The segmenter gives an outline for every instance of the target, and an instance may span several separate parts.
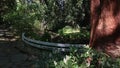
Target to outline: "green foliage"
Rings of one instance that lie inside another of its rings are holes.
[[[80,44],[88,44],[90,35],[89,31],[85,30],[87,29],[84,30],[80,28],[74,28],[70,26],[65,26],[65,27],[59,30],[58,31],[57,33],[49,31],[45,31],[42,33],[43,32],[38,33],[40,32],[28,32],[27,31],[26,36],[32,39],[43,41],[49,42],[60,43],[65,43]]]
[[[1,1],[0,8],[1,16],[5,14],[6,12],[7,14],[10,10],[14,10],[16,5],[16,4],[15,0],[1,0],[0,3]]]
[[[40,55],[36,62],[35,61],[37,68],[119,68],[120,66],[120,58],[114,58],[114,59],[109,56],[106,54],[102,52],[99,52],[93,49],[89,48],[89,46],[84,46],[86,47],[81,47],[80,49],[73,47],[70,48],[70,52],[69,53],[65,53],[64,51],[64,53],[56,50],[50,51],[46,51],[48,52],[44,51],[46,50],[37,52],[39,55],[40,53]]]
[[[63,1],[61,0],[44,0],[46,1],[34,0],[33,2],[29,3],[27,1],[21,0],[15,0],[16,5],[14,6],[14,10],[11,11],[3,16],[3,19],[6,21],[10,22],[10,23],[18,32],[19,33],[26,32],[39,34],[41,32],[45,32],[43,36],[42,34],[42,38],[40,35],[34,35],[36,34],[31,35],[32,37],[32,38],[41,40],[45,41],[56,42],[60,42],[62,41],[64,43],[76,43],[75,40],[79,43],[78,41],[82,42],[87,40],[88,43],[89,37],[89,32],[86,30],[80,29],[82,28],[78,25],[85,19],[86,14],[86,10],[87,12],[89,11],[88,6],[89,1],[87,0],[74,0],[76,1],[70,0],[64,0],[62,4],[64,5],[62,7],[59,1]],[[56,33],[58,32],[59,36],[54,36],[50,34],[49,34],[48,30],[51,30]],[[82,41],[81,40],[81,39],[86,39]],[[59,40],[55,40],[59,38]],[[77,39],[81,38],[80,39],[80,40]],[[70,27],[67,27],[68,26]]]
[[[89,39],[90,35],[89,31],[85,30],[82,29],[78,27],[74,28],[70,26],[66,26],[63,28],[58,30],[58,34],[59,34],[65,38],[73,39],[84,38]]]
[[[56,30],[57,32],[57,30],[62,28],[67,25],[73,26],[76,27],[76,24],[79,24],[83,21],[86,14],[85,11],[85,8],[87,8],[83,6],[88,5],[89,2],[87,0],[83,1],[85,0],[74,0],[76,1],[70,0],[64,0],[63,5],[65,6],[60,6],[59,2],[56,2],[60,0],[47,0],[47,6],[46,15],[45,19],[48,25],[48,28],[52,30]],[[89,11],[89,9],[86,10],[87,11]],[[84,3],[85,2],[87,3]]]
[[[63,60],[58,61],[54,61],[55,68],[119,68],[120,66],[120,59],[119,58],[117,59],[113,59],[109,56],[104,53],[100,52],[98,52],[88,47],[84,47],[86,48],[78,49],[80,50],[73,49],[73,51],[71,51],[70,55],[66,55],[63,59]]]
[[[80,24],[86,15],[86,11],[89,11],[89,9],[86,9],[89,2],[87,1],[89,0],[74,0],[76,1],[70,0],[64,0],[62,4],[64,5],[62,7],[59,1],[58,3],[59,0],[49,0],[41,1],[37,0],[30,3],[26,2],[28,1],[20,0],[15,0],[16,5],[14,6],[14,10],[10,11],[10,12],[3,16],[4,20],[9,21],[17,30],[21,32],[26,31],[38,30],[41,31],[41,30],[43,31],[47,29],[48,30],[52,30],[56,31],[62,28],[67,25],[73,26],[76,27],[76,25]]]
[[[9,11],[14,10],[15,10],[16,4],[15,0],[0,0],[0,25],[4,24],[5,25],[7,26],[4,26],[5,28],[9,26],[9,22],[5,21],[5,19],[4,21],[2,16],[6,14],[7,13],[9,13]]]
[[[28,4],[21,2],[18,0],[16,0],[17,5],[16,6],[16,10],[11,11],[5,15],[3,16],[4,20],[11,22],[11,23],[15,29],[16,28],[19,32],[34,31],[32,30],[36,28],[40,30],[40,26],[39,29],[37,25],[36,27],[36,23],[39,25],[42,21],[44,17],[45,10],[43,9],[45,9],[45,5],[44,5],[41,3],[39,3],[39,4],[35,2],[35,3]]]
[[[70,26],[65,26],[65,27],[57,31],[59,32],[59,33],[64,35],[72,33],[76,33],[80,32],[80,29],[78,28],[73,28]]]

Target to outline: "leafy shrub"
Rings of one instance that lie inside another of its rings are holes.
[[[4,20],[6,20],[10,22],[11,22],[12,26],[13,24],[14,26],[17,30],[21,32],[25,31],[40,30],[38,31],[50,30],[57,31],[67,25],[74,26],[75,28],[77,24],[78,25],[84,20],[86,15],[86,10],[88,13],[89,9],[85,9],[88,8],[89,0],[75,0],[77,1],[69,0],[52,0],[38,1],[40,0],[33,1],[27,2],[29,1],[19,0],[15,0],[16,6],[14,6],[14,10],[11,11],[7,14],[3,16]]]
[[[64,28],[58,30],[58,34],[64,38],[64,40],[69,39],[71,39],[71,41],[69,40],[71,43],[76,43],[74,42],[81,43],[88,43],[90,35],[89,31],[87,29],[83,30],[82,28],[74,28],[69,26],[65,26]],[[74,41],[75,39],[76,41]],[[78,40],[79,41],[77,41],[77,40]],[[84,40],[84,41],[83,42],[83,40]]]
[[[57,31],[57,30],[62,28],[67,25],[76,27],[76,25],[81,24],[83,20],[84,20],[86,15],[86,11],[89,12],[88,6],[89,4],[89,0],[75,0],[77,1],[69,0],[46,0],[47,2],[47,6],[46,15],[45,19],[48,25],[48,28],[51,30]],[[83,22],[84,24],[86,23],[84,22]]]
[[[79,33],[80,32],[80,28],[73,28],[70,26],[65,26],[65,27],[59,30],[58,29],[58,33],[62,35],[66,35],[72,33]]]
[[[120,66],[120,59],[119,58],[115,59],[112,58],[106,54],[101,52],[98,52],[88,47],[86,47],[81,49],[75,50],[77,49],[72,49],[71,53],[69,54],[71,55],[67,55],[62,59],[64,60],[56,61],[54,59],[53,63],[54,61],[55,68],[119,68]]]
[[[36,22],[39,26],[42,21],[44,17],[45,10],[43,9],[45,9],[45,5],[41,4],[43,3],[38,3],[34,2],[29,4],[30,3],[26,3],[22,1],[16,0],[16,5],[15,8],[16,6],[15,10],[13,10],[3,16],[4,20],[11,22],[11,23],[15,29],[16,29],[20,32],[32,31],[36,29],[36,28],[39,30],[40,30],[40,26],[39,29],[38,26],[36,26]]]
[[[58,50],[49,51],[45,52],[47,51],[41,51],[37,53],[41,55],[39,57],[38,60],[34,63],[36,63],[37,68],[119,68],[120,66],[120,58],[112,58],[106,54],[102,52],[99,52],[93,49],[89,48],[89,46],[84,46],[86,47],[81,47],[80,49],[73,47],[70,48],[70,52],[69,53],[57,51]],[[41,54],[42,52],[42,56]],[[45,64],[42,64],[43,63]],[[44,66],[46,67],[43,67]]]
[[[40,34],[40,32],[45,32],[42,38],[40,37],[38,36],[40,35],[35,36],[35,34],[31,35],[38,39],[46,41],[56,42],[56,39],[60,38],[59,39],[61,40],[57,41],[57,42],[70,43],[76,43],[77,40],[77,44],[78,43],[85,42],[83,43],[89,42],[89,32],[86,30],[83,31],[80,26],[81,21],[82,23],[85,18],[86,14],[86,10],[87,12],[89,11],[88,6],[89,0],[75,0],[77,1],[69,0],[46,0],[42,1],[40,0],[36,0],[29,2],[22,0],[16,0],[15,2],[16,4],[15,9],[11,11],[7,14],[3,16],[4,20],[5,20],[9,21],[14,28],[19,32],[17,33],[28,32],[37,32],[35,33]],[[53,32],[57,32],[61,35],[57,37],[53,37],[50,35],[48,35],[47,30],[52,30]],[[65,34],[67,33],[65,32],[73,32],[71,33]],[[71,27],[65,27],[67,25]],[[53,38],[54,38],[55,39],[50,39]],[[79,25],[79,28],[76,27],[78,27]],[[80,40],[83,39],[82,41]],[[84,23],[86,23],[85,21]],[[80,29],[80,33],[79,31]]]

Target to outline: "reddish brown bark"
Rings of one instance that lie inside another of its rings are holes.
[[[114,57],[116,57],[120,56],[120,0],[91,0],[91,33],[90,42],[90,46],[95,48],[99,50],[105,51],[108,54]]]

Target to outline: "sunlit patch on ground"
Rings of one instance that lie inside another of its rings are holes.
[[[15,35],[13,32],[9,31],[9,29],[0,29],[0,39],[1,43],[3,41],[15,41],[21,37]]]

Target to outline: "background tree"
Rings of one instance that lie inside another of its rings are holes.
[[[0,25],[5,24],[6,24],[6,27],[10,25],[10,22],[6,21],[4,21],[2,16],[12,10],[15,10],[16,5],[16,1],[14,0],[1,0],[0,3]]]

